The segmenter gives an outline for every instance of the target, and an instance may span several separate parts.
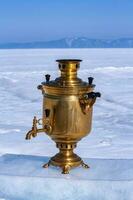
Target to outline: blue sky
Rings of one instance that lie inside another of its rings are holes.
[[[110,38],[129,37],[133,37],[133,0],[0,0],[0,42],[15,42],[34,41],[43,41],[62,38],[67,37],[78,37],[83,36],[91,38]]]

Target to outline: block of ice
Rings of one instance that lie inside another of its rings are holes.
[[[7,199],[42,200],[58,200],[56,199],[62,200],[69,199],[84,200],[88,199],[95,200],[116,200],[120,199],[123,200],[125,199],[132,200],[133,192],[132,188],[133,186],[133,159],[83,159],[90,167],[90,169],[83,169],[82,167],[76,168],[71,170],[70,174],[66,175],[61,174],[60,168],[51,167],[47,169],[42,168],[43,163],[47,162],[49,158],[41,156],[35,156],[6,154],[0,157],[0,193],[1,197]]]

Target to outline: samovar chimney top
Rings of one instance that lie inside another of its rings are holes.
[[[77,78],[77,71],[80,67],[80,62],[83,60],[77,59],[59,59],[55,61],[58,62],[58,66],[60,71],[61,71],[61,77],[56,79],[56,81],[60,82],[61,86],[62,84],[66,86],[79,85],[81,84],[81,79]]]
[[[58,64],[60,71],[64,73],[65,72],[66,73],[70,73],[71,74],[73,72],[77,72],[78,68],[79,70],[80,64],[80,62],[83,60],[77,59],[60,59],[56,60],[56,62],[60,63]]]
[[[57,60],[56,61],[56,62],[63,63],[71,63],[69,62],[74,63],[76,63],[74,62],[78,63],[82,61],[83,60],[77,59],[59,59]]]

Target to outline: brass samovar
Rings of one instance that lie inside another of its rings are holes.
[[[92,118],[93,105],[95,102],[97,97],[101,96],[99,92],[93,92],[95,86],[93,83],[93,78],[89,77],[87,82],[82,81],[81,79],[77,77],[77,70],[79,69],[81,60],[75,59],[60,59],[62,60],[57,60],[59,68],[61,72],[61,76],[54,80],[50,80],[50,75],[48,74],[45,75],[46,79],[47,80],[37,87],[42,91],[43,97],[43,112],[42,119],[37,120],[34,116],[32,129],[26,134],[26,139],[31,139],[31,137],[36,137],[38,132],[44,132],[54,140],[58,149],[59,147],[59,153],[58,153],[50,159],[48,163],[44,164],[43,167],[45,168],[51,165],[61,167],[63,174],[67,174],[71,168],[76,167],[81,165],[86,168],[89,168],[89,166],[83,162],[81,158],[72,151],[76,148],[77,142],[84,137],[88,135],[91,130]],[[38,128],[36,124],[42,125],[42,128]]]

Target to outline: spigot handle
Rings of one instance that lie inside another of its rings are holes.
[[[35,137],[36,136],[37,126],[38,121],[35,115],[33,119],[33,124],[32,129],[34,132],[33,137]]]

